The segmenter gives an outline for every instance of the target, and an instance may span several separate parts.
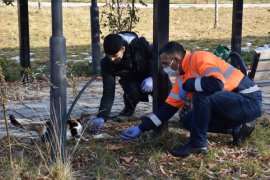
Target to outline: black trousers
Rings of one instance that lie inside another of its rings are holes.
[[[130,78],[126,77],[119,80],[119,84],[120,84],[124,92],[123,96],[125,107],[126,108],[132,110],[134,110],[135,109],[137,104],[141,101],[143,102],[147,102],[149,93],[143,93],[140,88],[142,81],[136,79],[132,77]]]
[[[152,93],[143,93],[141,90],[141,85],[143,81],[144,80],[139,80],[134,77],[129,77],[121,78],[119,81],[120,86],[121,85],[124,92],[123,96],[125,107],[126,108],[132,110],[134,110],[139,102],[147,102],[149,101],[148,96],[149,94],[152,95]],[[162,101],[165,101],[166,98],[169,93],[171,88],[172,88],[172,85],[169,79],[168,80],[168,75],[164,73],[161,73],[159,77],[161,79],[166,80],[164,81],[168,84],[165,85],[169,88],[164,87],[163,90],[167,90],[166,94],[163,98],[162,96]]]

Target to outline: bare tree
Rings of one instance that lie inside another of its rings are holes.
[[[217,28],[218,26],[218,0],[215,0],[215,17],[214,24],[214,28]]]
[[[109,6],[109,10],[105,10],[101,12],[101,26],[102,28],[106,28],[108,27],[110,32],[115,33],[122,31],[132,31],[135,27],[139,20],[140,19],[138,15],[139,9],[135,7],[135,5],[136,1],[145,6],[148,6],[141,0],[111,0],[111,2],[107,5]]]

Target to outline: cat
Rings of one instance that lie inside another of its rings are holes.
[[[51,121],[47,121],[39,122],[35,123],[35,122],[28,124],[23,125],[12,115],[10,115],[9,118],[13,126],[23,129],[27,131],[33,131],[37,132],[43,141],[48,139],[50,132],[50,128],[52,128]],[[83,128],[82,123],[78,120],[74,118],[69,118],[71,119],[67,120],[67,128],[66,126],[67,134],[67,140],[75,139],[77,140],[81,139],[85,141],[87,141],[87,139],[82,136]]]

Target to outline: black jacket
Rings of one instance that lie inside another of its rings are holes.
[[[148,41],[143,37],[138,38],[134,38],[130,43],[131,44],[125,43],[125,51],[123,57],[120,62],[116,64],[112,62],[109,58],[105,56],[100,62],[101,66],[101,73],[103,81],[103,96],[102,96],[98,114],[97,117],[101,117],[106,119],[110,113],[113,104],[115,93],[115,77],[118,76],[122,79],[123,78],[130,78],[135,79],[141,82],[146,78],[152,75],[152,64],[153,60],[152,55],[152,48]]]

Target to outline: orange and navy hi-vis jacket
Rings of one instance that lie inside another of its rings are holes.
[[[184,95],[186,93],[181,93],[182,89],[190,91],[187,95],[191,100],[192,96],[192,92],[198,92],[202,91],[206,92],[211,93],[224,90],[229,91],[233,91],[237,93],[243,94],[247,97],[262,101],[261,93],[259,89],[255,83],[246,76],[244,78],[244,74],[216,56],[208,52],[199,51],[192,54],[187,51],[181,65],[185,75],[180,75],[175,77],[175,81],[174,86],[165,102],[156,110],[148,116],[141,117],[142,122],[139,126],[141,131],[148,131],[155,128],[159,126],[164,122],[168,121],[182,106],[185,103],[186,97],[185,100],[180,98],[180,94]]]
[[[203,77],[208,77],[212,76],[217,79],[224,83],[224,89],[222,90],[232,91],[236,88],[244,76],[240,71],[220,58],[209,52],[202,51],[198,51],[192,54],[187,50],[185,56],[182,62],[182,67],[185,75],[180,75],[175,77],[174,86],[166,100],[166,104],[167,103],[175,107],[180,108],[186,101],[180,98],[179,94],[182,89],[182,84],[186,82],[187,79],[192,78],[196,78],[195,83],[195,87],[196,91],[203,91],[201,87],[200,80]],[[192,94],[191,92],[187,94],[188,98],[192,98]]]

